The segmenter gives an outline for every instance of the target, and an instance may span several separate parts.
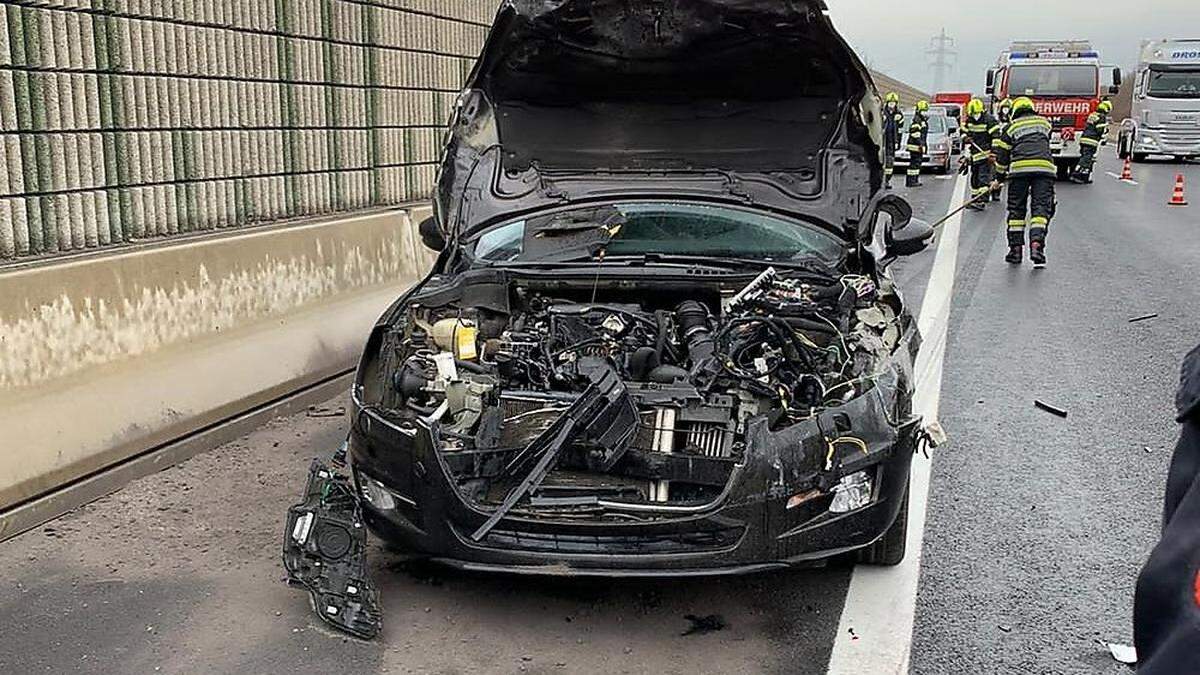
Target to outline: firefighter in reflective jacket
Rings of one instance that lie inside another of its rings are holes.
[[[1001,127],[996,119],[987,112],[984,102],[979,99],[972,99],[967,106],[967,119],[965,127],[967,142],[967,151],[970,163],[972,196],[970,208],[977,210],[984,210],[991,191],[991,171],[993,143],[1001,131]]]
[[[995,143],[998,181],[1007,181],[1009,191],[1007,216],[1009,251],[1006,259],[1010,264],[1022,263],[1027,228],[1029,233],[1030,258],[1038,268],[1046,265],[1045,251],[1047,231],[1055,210],[1055,183],[1057,171],[1051,151],[1052,125],[1048,120],[1038,115],[1031,100],[1025,96],[1013,101],[1012,121],[1006,125]]]
[[[928,134],[928,123],[927,114],[930,108],[928,101],[922,100],[917,102],[912,121],[909,127],[908,131],[906,148],[909,154],[906,179],[906,187],[917,187],[921,185],[920,176],[926,151]]]
[[[894,92],[887,94],[883,112],[884,152],[883,158],[886,188],[891,189],[891,180],[895,171],[895,155],[900,146],[904,116],[900,108],[898,95]]]
[[[1094,168],[1095,159],[1100,147],[1106,144],[1109,125],[1109,118],[1112,108],[1111,101],[1101,101],[1096,111],[1088,117],[1087,125],[1080,139],[1081,156],[1076,170],[1071,177],[1073,182],[1084,184],[1092,182],[1091,174]]]
[[[995,137],[999,137],[1001,131],[1011,120],[1012,101],[1006,97],[996,105],[995,115],[997,122],[995,133]],[[1002,189],[999,183],[994,183],[991,196],[993,201],[1001,201]]]

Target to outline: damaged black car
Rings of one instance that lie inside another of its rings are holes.
[[[371,334],[356,377],[343,471],[317,464],[307,503],[292,509],[284,549],[292,580],[311,589],[323,617],[368,638],[379,607],[364,596],[362,526],[397,549],[466,569],[561,575],[672,576],[744,573],[839,557],[872,564],[895,565],[905,557],[909,468],[924,432],[912,409],[914,361],[921,338],[887,268],[895,257],[923,251],[934,232],[899,198],[883,192],[878,97],[867,70],[832,27],[821,0],[507,0],[451,120],[432,218],[421,225],[422,239],[441,255],[430,277],[395,303]],[[321,495],[354,495],[332,509]],[[345,532],[322,548],[325,527]]]

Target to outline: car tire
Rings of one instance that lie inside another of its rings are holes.
[[[892,525],[877,542],[855,553],[855,562],[859,564],[878,566],[895,566],[900,564],[906,556],[906,546],[908,530],[908,520],[910,487],[906,487],[901,507],[896,519]]]
[[[1143,163],[1147,161],[1148,157],[1148,153],[1139,153],[1135,152],[1131,154],[1132,162],[1139,163]]]

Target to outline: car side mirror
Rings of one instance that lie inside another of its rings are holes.
[[[926,221],[914,218],[910,218],[903,226],[898,228],[894,225],[887,230],[887,251],[890,258],[913,255],[921,252],[928,248],[935,233],[933,227]]]
[[[446,248],[446,241],[436,217],[431,215],[419,224],[418,229],[423,245],[433,251],[440,253]]]
[[[874,199],[869,211],[872,225],[870,233],[871,241],[865,245],[881,269],[887,267],[899,257],[919,253],[928,247],[935,233],[934,229],[927,222],[914,218],[911,205],[905,199],[893,194],[882,194]]]

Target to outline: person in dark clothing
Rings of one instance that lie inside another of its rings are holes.
[[[996,104],[995,111],[995,117],[997,121],[997,126],[994,133],[994,137],[998,138],[1003,129],[1011,120],[1012,101],[1006,98]],[[1002,185],[998,182],[994,182],[992,188],[991,200],[997,202],[1001,201],[1002,193]]]
[[[1045,267],[1046,262],[1045,251],[1048,228],[1055,211],[1055,183],[1057,171],[1051,150],[1052,124],[1037,113],[1031,99],[1022,96],[1013,102],[1012,119],[995,142],[998,181],[1008,181],[1008,229],[1009,251],[1005,261],[1019,265],[1023,260],[1026,229],[1029,233],[1030,258],[1037,268]]]
[[[1091,183],[1095,160],[1100,147],[1106,143],[1109,125],[1109,116],[1113,105],[1108,101],[1102,101],[1095,112],[1089,115],[1086,127],[1080,138],[1080,146],[1081,156],[1076,170],[1071,177],[1073,182],[1081,184]]]
[[[970,208],[982,211],[986,206],[991,189],[992,148],[995,136],[1000,132],[999,123],[987,112],[984,102],[979,99],[972,99],[967,106],[967,120],[965,126],[967,141],[966,152],[970,162],[972,197]]]
[[[909,154],[906,181],[906,187],[919,187],[921,170],[926,152],[929,126],[927,116],[930,106],[928,101],[920,100],[916,105],[912,121],[909,127],[906,148]]]
[[[1138,673],[1142,675],[1178,675],[1186,673],[1200,673],[1200,346],[1186,357],[1182,370],[1181,384],[1176,401],[1179,422],[1184,426],[1169,471],[1165,496],[1162,538],[1139,575],[1135,596],[1134,619],[1135,642],[1139,658]]]
[[[904,116],[900,108],[898,95],[893,92],[887,94],[883,111],[884,158],[885,188],[891,189],[891,181],[895,171],[895,155],[900,146]]]

